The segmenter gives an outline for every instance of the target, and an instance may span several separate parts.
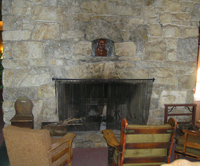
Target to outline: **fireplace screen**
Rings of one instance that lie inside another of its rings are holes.
[[[67,120],[67,131],[98,131],[104,129],[120,129],[120,125],[122,118],[126,118],[129,124],[146,124],[148,119],[150,101],[153,83],[154,79],[148,79],[142,80],[130,79],[110,80],[90,79],[86,80],[72,79],[55,79],[56,83],[57,109],[60,121],[64,121]]]

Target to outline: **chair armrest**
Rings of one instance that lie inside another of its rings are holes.
[[[107,144],[112,147],[116,147],[115,148],[119,146],[120,145],[114,134],[112,130],[102,130],[104,137],[107,141]]]
[[[174,130],[176,130],[177,126],[177,122],[174,118],[170,118],[168,121],[168,125],[169,123],[173,128],[174,126]]]
[[[49,159],[51,160],[50,162],[54,163],[56,161],[61,157],[66,154],[68,153],[68,157],[66,158],[66,162],[71,162],[72,158],[72,151],[71,144],[73,140],[73,138],[77,135],[73,133],[68,133],[65,135],[60,139],[56,142],[52,144],[51,149],[47,152],[49,155]]]
[[[196,136],[200,136],[200,131],[188,130],[183,130],[183,134],[184,133]]]
[[[53,150],[62,145],[63,143],[68,142],[73,140],[73,138],[77,135],[73,133],[68,133],[65,135],[60,139],[56,142],[52,144],[51,149],[52,150]]]

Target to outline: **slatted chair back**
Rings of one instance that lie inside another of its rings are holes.
[[[168,124],[155,126],[143,125],[128,125],[127,120],[123,118],[121,125],[121,135],[120,146],[122,147],[122,151],[120,155],[118,155],[116,163],[121,166],[124,165],[130,166],[139,164],[140,165],[160,165],[163,163],[169,163],[171,155],[172,149],[177,123],[173,118],[170,118]]]

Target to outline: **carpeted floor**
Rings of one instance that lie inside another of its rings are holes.
[[[72,165],[75,166],[107,166],[107,164],[108,148],[104,147],[100,148],[77,148],[73,149],[73,158]],[[68,164],[64,165],[67,166],[67,165]]]

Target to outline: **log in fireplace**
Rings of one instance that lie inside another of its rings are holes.
[[[146,124],[148,119],[150,101],[154,79],[64,79],[52,78],[55,80],[56,90],[57,108],[57,112],[59,116],[59,120],[61,121],[73,119],[79,120],[77,121],[72,121],[73,123],[67,125],[67,131],[98,131],[104,129],[114,129],[119,130],[122,118],[127,118],[128,123],[141,124]]]

